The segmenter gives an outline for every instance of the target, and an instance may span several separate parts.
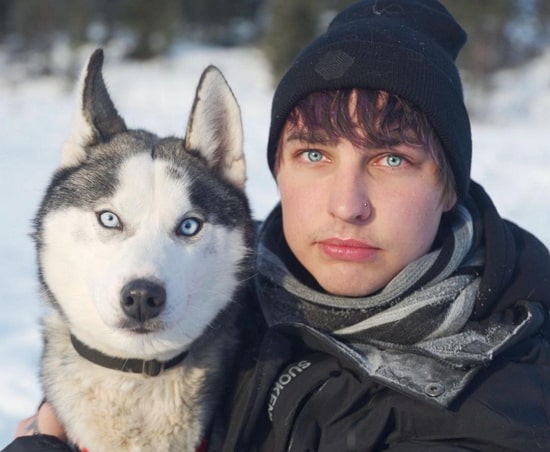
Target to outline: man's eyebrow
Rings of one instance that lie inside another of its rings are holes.
[[[336,144],[337,140],[329,137],[325,132],[321,131],[316,131],[294,130],[295,131],[289,132],[285,140],[286,142],[295,141],[299,141],[308,143],[313,144],[324,144],[322,145]]]
[[[287,143],[295,141],[311,145],[318,145],[333,146],[337,145],[340,140],[338,137],[332,137],[321,129],[318,130],[294,129],[289,131],[284,141]],[[400,151],[396,148],[403,143],[383,144],[378,145],[371,143],[366,138],[364,142],[355,142],[354,145],[368,154],[374,155],[381,149],[386,149],[387,151],[398,152]],[[409,147],[409,151],[430,153],[427,150],[422,148],[422,146],[411,146]]]
[[[289,142],[296,141],[312,145],[336,146],[341,139],[337,137],[332,137],[322,130],[315,130],[311,131],[307,130],[293,130],[286,136],[285,142]],[[376,146],[372,146],[367,142],[354,144],[368,153],[372,153],[376,150]]]

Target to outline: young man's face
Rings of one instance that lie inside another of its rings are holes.
[[[422,148],[402,145],[389,149],[365,149],[356,147],[349,141],[328,142],[322,137],[311,139],[297,128],[289,129],[287,125],[282,134],[280,162],[276,175],[281,198],[284,234],[292,252],[324,289],[331,294],[346,296],[365,296],[380,290],[409,263],[429,251],[436,235],[442,214],[453,205],[442,205],[442,186],[439,179],[436,164],[428,151]]]

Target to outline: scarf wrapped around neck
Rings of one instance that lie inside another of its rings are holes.
[[[461,331],[472,313],[481,278],[480,274],[483,264],[483,250],[475,246],[474,220],[466,207],[459,205],[450,213],[438,242],[440,246],[410,263],[389,282],[382,291],[363,297],[344,297],[330,295],[323,291],[294,257],[288,248],[282,234],[281,211],[278,207],[264,223],[260,236],[257,261],[257,288],[262,309],[269,324],[290,323],[301,323],[350,342],[374,342],[405,346],[452,335]]]

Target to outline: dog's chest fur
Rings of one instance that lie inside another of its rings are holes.
[[[185,363],[156,377],[125,373],[100,367],[81,358],[71,346],[67,327],[59,314],[51,313],[43,322],[48,341],[43,358],[43,378],[47,391],[46,398],[60,408],[59,412],[64,417],[63,422],[69,428],[68,435],[91,452],[112,451],[194,451],[204,434],[202,430],[205,420],[210,417],[215,396],[212,392],[212,382],[207,382],[207,367]],[[208,395],[202,392],[207,383],[210,388]]]

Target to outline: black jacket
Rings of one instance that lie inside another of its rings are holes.
[[[260,349],[257,362],[243,369],[231,420],[225,451],[413,451],[436,450],[507,451],[550,451],[550,400],[548,392],[550,385],[550,348],[547,338],[540,332],[512,347],[495,359],[491,366],[481,370],[450,408],[446,409],[395,390],[370,378],[356,363],[308,330],[298,326],[274,327],[268,332]],[[426,386],[426,393],[437,394],[444,389],[436,383]]]

